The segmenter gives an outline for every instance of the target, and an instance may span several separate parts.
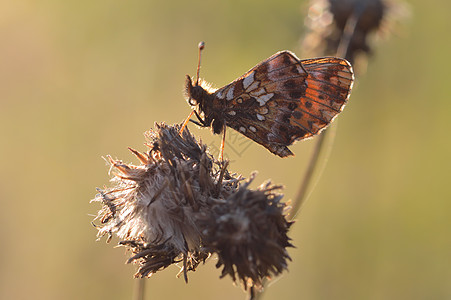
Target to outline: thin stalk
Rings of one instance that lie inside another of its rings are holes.
[[[307,192],[313,177],[316,167],[317,167],[321,151],[323,147],[325,141],[328,135],[328,131],[326,128],[318,138],[308,166],[304,176],[300,187],[293,203],[291,210],[295,214],[292,214],[292,220],[296,216],[302,205],[305,201]]]
[[[301,182],[300,188],[293,202],[292,211],[292,216],[296,216],[300,209],[306,198],[307,192],[318,164],[320,154],[325,143],[324,142],[327,138],[329,129],[325,129],[322,133],[317,139],[317,143],[313,152],[310,160],[309,165]],[[356,26],[361,15],[364,10],[366,3],[364,3],[358,7],[347,21],[344,29],[343,34],[337,49],[336,56],[339,57],[346,58],[350,43],[354,34]],[[327,160],[327,156],[325,159]]]
[[[317,139],[317,142],[312,154],[309,164],[302,180],[297,194],[293,202],[293,205],[291,210],[292,214],[292,218],[296,216],[305,201],[307,195],[307,191],[309,190],[313,177],[318,166],[319,158],[326,140],[331,135],[327,133],[331,130],[326,128]],[[350,43],[354,34],[356,26],[360,17],[366,6],[366,2],[364,2],[357,7],[347,22],[337,50],[336,55],[338,57],[346,58]],[[255,300],[261,300],[263,297],[265,289],[260,292],[255,291],[250,295],[250,299]],[[330,154],[330,150],[325,158],[326,161]],[[263,286],[266,287],[266,282],[263,282]]]
[[[146,278],[137,278],[139,279],[135,279],[134,287],[133,300],[144,300],[145,288]]]

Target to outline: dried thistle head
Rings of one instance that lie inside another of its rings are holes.
[[[218,257],[217,268],[223,267],[221,277],[229,275],[236,281],[236,274],[246,290],[247,286],[262,288],[262,279],[277,275],[287,268],[287,259],[290,259],[285,247],[291,247],[287,233],[292,223],[287,221],[283,215],[288,206],[281,202],[282,195],[275,193],[281,187],[272,185],[268,182],[253,190],[247,188],[255,176],[251,176],[250,180],[241,185],[239,189],[227,198],[212,205],[211,212],[201,218],[205,247],[210,252],[216,253]]]
[[[302,49],[306,52],[306,56],[330,55],[336,55],[347,59],[353,65],[358,57],[363,57],[372,53],[373,49],[368,40],[371,34],[383,35],[390,31],[395,22],[405,17],[408,13],[408,9],[401,1],[389,0],[312,0],[305,23],[309,30],[302,42]]]
[[[240,175],[230,173],[227,168],[227,163],[218,161],[207,152],[207,147],[198,142],[186,129],[179,135],[180,126],[169,126],[157,123],[156,130],[145,133],[149,150],[146,154],[130,149],[142,164],[138,165],[125,164],[108,156],[114,176],[112,180],[113,187],[101,190],[94,200],[104,203],[97,217],[101,224],[97,226],[99,237],[116,235],[122,240],[118,243],[128,248],[133,254],[128,261],[138,263],[137,277],[146,277],[175,263],[183,262],[182,270],[186,281],[188,271],[193,271],[213,253],[217,253],[219,258],[217,267],[224,265],[222,276],[229,274],[235,279],[235,272],[245,285],[259,286],[262,278],[282,272],[287,266],[288,255],[285,248],[291,246],[286,235],[290,224],[285,218],[285,205],[280,201],[282,197],[272,191],[277,188],[267,184],[255,190],[248,189],[250,181],[240,185],[243,179]],[[231,231],[227,229],[234,226],[241,226],[241,231]]]
[[[198,143],[186,129],[181,137],[178,132],[179,128],[162,125],[157,125],[157,130],[146,132],[147,144],[150,149],[146,154],[130,149],[140,161],[141,165],[137,166],[126,164],[108,157],[113,170],[115,187],[101,191],[95,200],[101,201],[105,204],[98,214],[102,224],[99,228],[98,236],[115,234],[122,240],[120,244],[129,247],[134,254],[129,261],[139,262],[139,268],[136,276],[148,276],[176,262],[183,261],[185,275],[187,270],[194,270],[196,266],[207,258],[209,254],[201,250],[201,237],[196,222],[196,214],[206,209],[208,198],[216,192],[216,196],[227,197],[237,186],[239,178],[234,178],[224,171],[217,161],[207,154],[205,146]]]

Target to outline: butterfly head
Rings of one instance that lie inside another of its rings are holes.
[[[202,80],[197,80],[193,82],[190,76],[186,74],[185,91],[185,96],[188,100],[188,102],[191,106],[195,106],[199,105],[203,107],[205,102],[207,102],[212,96],[215,91],[215,89],[211,87],[211,85],[201,79]]]
[[[197,106],[198,105],[202,102],[203,96],[205,94],[205,90],[200,86],[197,83],[197,82],[193,84],[193,83],[190,76],[186,75],[185,93],[188,100],[189,105],[193,106]]]

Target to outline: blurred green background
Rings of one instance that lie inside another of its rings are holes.
[[[115,243],[96,242],[96,231],[90,223],[100,206],[89,202],[96,194],[95,188],[109,183],[108,167],[101,157],[108,154],[128,162],[136,162],[126,146],[145,151],[143,132],[153,127],[154,122],[180,123],[190,111],[182,95],[185,74],[194,75],[197,59],[197,42],[206,41],[200,76],[220,88],[278,50],[288,49],[301,55],[300,41],[305,33],[304,19],[309,4],[305,1],[63,1],[2,1],[0,8],[0,153],[1,166],[0,185],[0,299],[131,299],[135,266],[125,264],[124,248],[114,248]],[[451,207],[450,170],[451,139],[450,62],[451,1],[416,1],[409,2],[412,16],[390,39],[374,46],[375,54],[369,61],[367,73],[358,77],[349,104],[338,119],[335,142],[324,171],[299,215],[291,233],[295,249],[290,249],[292,260],[287,273],[272,282],[264,299],[451,299]],[[291,147],[296,157],[279,159],[259,145],[246,143],[231,135],[226,153],[232,161],[231,169],[248,176],[253,170],[258,170],[257,184],[269,179],[285,185],[286,201],[295,196],[316,140],[302,141]],[[243,299],[246,295],[227,278],[221,280],[212,260],[190,275],[189,285],[174,277],[179,270],[174,266],[156,274],[146,282],[147,299]],[[191,125],[191,130],[211,146],[218,146],[221,138]]]

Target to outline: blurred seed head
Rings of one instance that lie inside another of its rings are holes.
[[[113,187],[101,189],[94,200],[103,204],[96,218],[101,223],[97,226],[99,238],[107,234],[108,242],[114,233],[122,241],[118,243],[133,252],[128,262],[138,263],[138,270],[134,277],[146,277],[175,263],[180,263],[186,281],[188,271],[195,271],[196,267],[214,253],[218,255],[217,268],[224,266],[221,277],[229,274],[235,282],[237,277],[245,286],[260,287],[263,278],[278,274],[287,268],[288,253],[285,248],[291,246],[287,233],[291,223],[284,218],[287,206],[281,202],[282,195],[274,192],[281,188],[267,183],[254,190],[250,189],[249,185],[254,176],[248,181],[243,181],[241,175],[230,173],[227,162],[219,162],[207,152],[207,147],[196,140],[187,128],[179,135],[180,126],[168,126],[164,124],[157,124],[155,129],[145,133],[149,150],[146,154],[130,149],[140,162],[139,165],[126,164],[109,156],[107,160],[111,165]]]
[[[364,62],[363,58],[373,53],[373,47],[369,41],[371,35],[381,36],[385,35],[394,29],[395,23],[407,17],[409,11],[406,5],[402,1],[388,0],[312,0],[308,12],[305,22],[308,32],[302,42],[302,48],[306,56],[313,56],[330,55],[339,56],[345,58],[353,64],[357,61]]]

